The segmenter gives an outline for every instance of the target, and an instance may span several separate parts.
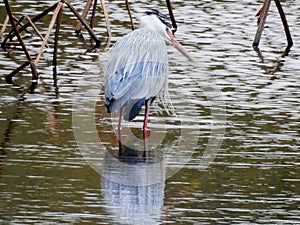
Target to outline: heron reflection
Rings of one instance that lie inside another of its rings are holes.
[[[107,153],[105,160],[101,181],[101,189],[106,205],[107,209],[114,217],[116,221],[121,224],[160,224],[161,216],[161,211],[163,206],[164,196],[164,189],[165,185],[164,181],[165,177],[165,169],[162,157],[162,153],[157,151],[151,151],[146,157],[143,152],[123,145],[121,150],[122,154],[116,153],[117,154]]]

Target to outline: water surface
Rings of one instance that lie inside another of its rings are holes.
[[[31,73],[28,67],[14,77],[15,85],[7,84],[4,77],[26,59],[19,51],[0,51],[0,69],[2,76],[0,83],[0,200],[0,222],[6,224],[200,224],[299,224],[300,211],[299,160],[300,133],[299,50],[299,5],[293,0],[282,1],[295,44],[288,56],[283,56],[286,43],[280,19],[274,3],[272,3],[258,54],[251,47],[256,29],[255,16],[263,1],[173,1],[175,17],[180,22],[176,37],[199,61],[200,67],[192,65],[172,47],[168,47],[170,68],[169,79],[169,93],[175,111],[172,115],[154,108],[150,116],[151,135],[146,146],[150,152],[147,156],[143,155],[144,143],[139,139],[143,116],[139,116],[134,123],[124,124],[123,139],[127,146],[123,148],[124,156],[118,156],[119,147],[115,132],[116,114],[111,118],[105,111],[103,104],[103,73],[107,48],[93,49],[87,32],[83,29],[83,39],[79,39],[73,32],[76,22],[69,10],[65,6],[58,57],[58,86],[53,88],[52,49],[46,50],[38,66],[40,74],[39,83],[33,94],[29,92]],[[113,32],[112,43],[131,30],[123,1],[109,1],[107,5]],[[32,16],[50,6],[57,1],[15,1],[12,7],[18,16],[25,14]],[[135,1],[131,5],[135,21],[146,8],[158,8],[167,13],[164,1],[155,2]],[[94,31],[105,44],[106,39],[103,15],[98,12]],[[26,41],[33,52],[37,52],[40,40],[35,35]],[[39,23],[45,33],[50,16]],[[0,22],[4,21],[4,4],[0,2]],[[85,3],[73,1],[75,8],[82,8]],[[95,138],[102,141],[95,144]]]

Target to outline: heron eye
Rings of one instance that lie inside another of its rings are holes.
[[[166,26],[171,29],[172,29],[172,24],[171,23],[165,22]]]

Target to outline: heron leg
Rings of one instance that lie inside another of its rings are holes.
[[[148,121],[149,109],[151,102],[150,100],[146,100],[145,105],[145,113],[144,117],[143,132],[143,138],[144,140],[147,139],[147,129]]]
[[[143,148],[144,146],[143,156],[144,158],[148,158],[149,155],[148,152],[149,154],[148,147],[147,139],[143,139]]]
[[[120,157],[122,154],[122,148],[121,133],[121,125],[122,119],[123,107],[121,107],[119,112],[118,127],[118,136],[119,152]]]

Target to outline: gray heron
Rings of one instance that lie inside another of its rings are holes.
[[[173,37],[171,25],[169,25],[169,18],[157,10],[146,11],[146,14],[140,18],[140,24],[139,28],[129,33],[117,41],[111,49],[105,74],[104,86],[105,88],[105,104],[108,114],[120,110],[119,119],[119,124],[118,128],[120,131],[122,113],[124,120],[129,121],[133,120],[139,113],[143,105],[145,105],[145,111],[143,127],[143,138],[147,139],[147,128],[149,109],[150,105],[159,94],[163,93],[167,86],[168,62],[166,43],[170,43],[184,55],[194,62],[194,60],[177,40]]]

